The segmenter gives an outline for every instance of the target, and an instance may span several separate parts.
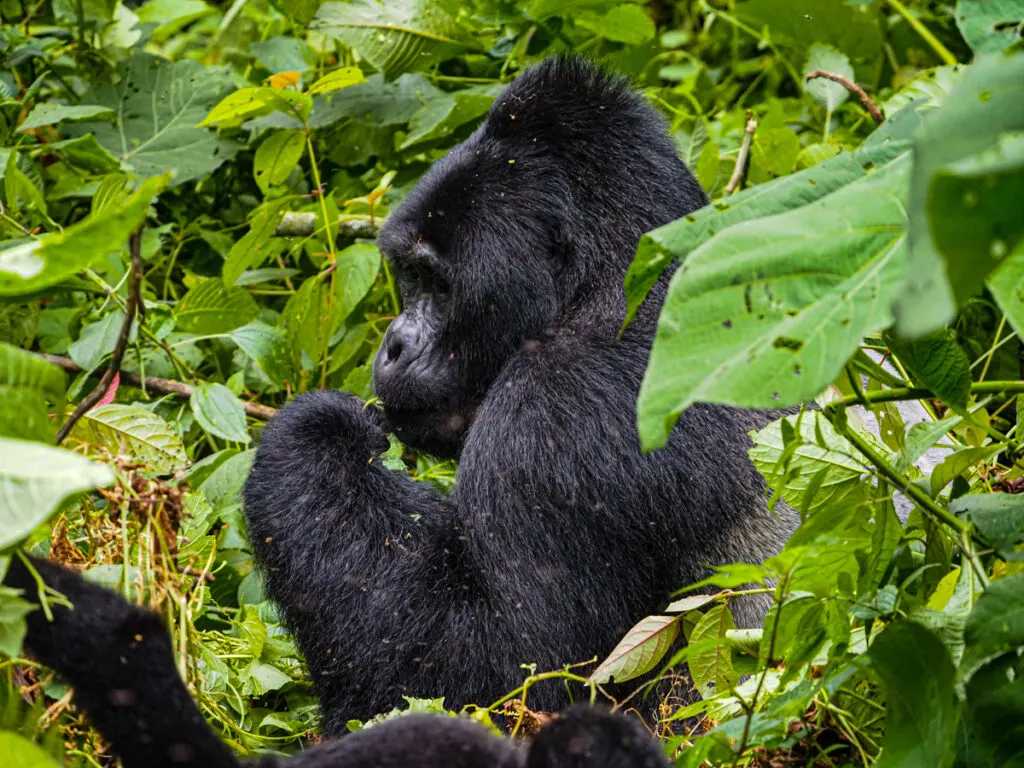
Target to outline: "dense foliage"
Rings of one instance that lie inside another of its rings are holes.
[[[240,752],[291,751],[313,736],[315,712],[300,659],[263,594],[242,527],[238,495],[260,426],[291,394],[328,386],[370,397],[369,364],[398,305],[393,281],[372,240],[379,223],[432,162],[475,127],[505,81],[550,52],[575,49],[630,74],[664,112],[685,158],[716,202],[643,238],[624,287],[632,309],[668,263],[679,260],[638,407],[640,436],[650,450],[662,445],[678,413],[698,400],[753,406],[820,404],[758,432],[751,455],[777,496],[800,510],[804,522],[782,553],[764,565],[719,568],[707,596],[689,594],[636,626],[608,659],[570,670],[525,670],[520,712],[528,710],[530,674],[565,674],[599,684],[686,662],[702,699],[686,708],[663,701],[660,734],[680,765],[1024,765],[1024,387],[1021,351],[1024,319],[1024,0],[651,0],[503,0],[271,1],[109,0],[0,1],[0,553],[0,572],[21,547],[61,560],[165,614],[178,642],[180,670],[209,719]],[[78,766],[112,762],[57,680],[19,655],[26,603],[0,587],[3,718],[0,751],[12,766],[43,766],[59,753]],[[775,605],[761,630],[734,630],[728,606],[735,587],[755,582],[772,593]],[[445,489],[456,467],[409,455],[395,442],[386,461]],[[925,420],[906,425],[899,401],[919,401]],[[681,632],[690,642],[674,660],[665,655]],[[692,717],[704,721],[706,735],[687,734]],[[410,707],[443,709],[442,701],[414,701]],[[498,717],[504,703],[478,702]]]

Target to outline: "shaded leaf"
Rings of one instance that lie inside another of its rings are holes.
[[[246,416],[242,403],[224,384],[203,382],[197,385],[190,398],[190,404],[194,415],[202,428],[210,434],[232,442],[249,443],[250,439],[246,425]]]
[[[125,455],[144,462],[154,470],[162,474],[169,474],[187,465],[188,460],[181,439],[164,420],[157,415],[141,407],[117,404],[112,404],[93,409],[85,414],[72,430],[73,437],[90,444],[102,446],[115,455]]]
[[[175,310],[176,326],[178,330],[199,335],[212,335],[226,333],[241,327],[256,319],[259,313],[259,308],[255,301],[245,289],[237,287],[226,288],[222,280],[216,279],[206,279],[187,292],[179,302]]]
[[[29,535],[35,527],[44,522],[71,496],[98,487],[106,486],[114,482],[116,476],[110,468],[88,460],[70,451],[40,443],[0,437],[0,503],[0,551],[16,545]]]
[[[632,628],[609,655],[590,676],[598,685],[614,681],[623,682],[636,678],[650,671],[664,656],[672,646],[679,632],[679,616],[654,615],[644,618]]]

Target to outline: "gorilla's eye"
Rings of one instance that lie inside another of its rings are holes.
[[[431,294],[443,296],[448,294],[450,288],[448,282],[442,277],[430,266],[423,262],[417,262],[413,268],[416,276],[419,292],[425,294]]]

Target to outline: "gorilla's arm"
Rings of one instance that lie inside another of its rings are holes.
[[[401,703],[401,694],[442,695],[437,685],[417,686],[417,681],[445,679],[422,668],[426,639],[438,637],[436,626],[451,603],[460,600],[458,574],[458,536],[448,501],[425,485],[384,467],[377,458],[388,445],[378,413],[353,397],[335,392],[312,392],[298,398],[266,426],[245,490],[245,507],[250,538],[272,597],[282,606],[307,661],[325,717],[322,727],[329,736],[344,733],[346,719],[369,717]]]
[[[48,561],[30,557],[32,566],[48,587],[69,599],[72,609],[50,599],[51,622],[40,608],[27,615],[28,631],[23,644],[28,652],[73,686],[77,704],[85,710],[96,727],[122,759],[125,768],[237,768],[238,762],[210,729],[186,689],[175,666],[171,640],[159,616],[149,610],[129,604],[115,593],[85,580],[75,572]],[[4,584],[24,591],[23,598],[39,606],[38,581],[18,556],[13,556]]]

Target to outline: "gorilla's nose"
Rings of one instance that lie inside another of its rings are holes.
[[[382,346],[382,365],[391,368],[407,365],[419,355],[420,349],[421,335],[419,325],[416,321],[403,314],[396,318],[389,327],[385,335]]]

